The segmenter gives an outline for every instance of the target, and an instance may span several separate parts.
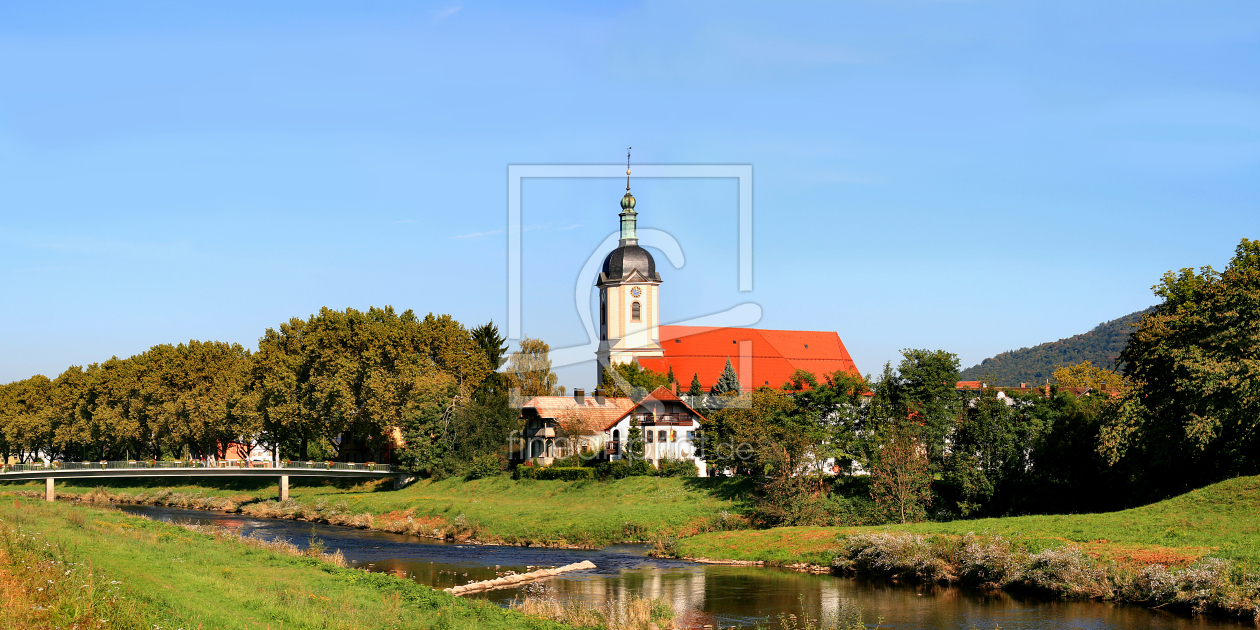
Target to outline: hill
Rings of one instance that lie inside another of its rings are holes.
[[[1152,307],[1100,324],[1088,332],[1052,342],[1044,343],[1033,347],[1005,352],[984,360],[979,364],[963,370],[960,374],[960,380],[987,380],[999,385],[1015,386],[1021,383],[1040,384],[1049,379],[1057,366],[1073,365],[1089,360],[1096,366],[1115,370],[1118,355],[1126,344],[1130,332],[1143,315],[1151,311]]]

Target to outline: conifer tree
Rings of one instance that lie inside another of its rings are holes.
[[[728,393],[734,393],[738,394],[741,388],[737,375],[730,360],[728,359],[722,374],[711,390],[711,394],[718,396]]]
[[[671,384],[678,383],[674,373],[672,365],[671,365],[668,372],[667,377],[668,383]]]

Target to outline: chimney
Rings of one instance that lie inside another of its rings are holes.
[[[1029,385],[1025,382],[1021,382],[1020,384],[1020,388],[1022,389],[1026,389],[1028,386]]]
[[[672,394],[673,393],[676,397],[678,394],[678,383],[675,381],[671,383]]]
[[[573,391],[573,397],[576,403],[580,405],[585,403],[585,390],[581,388],[575,388]]]
[[[601,405],[605,404],[605,390],[602,388],[597,388],[595,391],[595,397],[597,404]]]

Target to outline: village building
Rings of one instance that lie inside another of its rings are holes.
[[[531,398],[522,409],[523,429],[520,457],[548,466],[557,459],[579,456],[584,459],[617,460],[626,458],[632,427],[638,427],[642,434],[641,457],[656,466],[665,459],[692,460],[704,477],[705,467],[696,434],[701,416],[670,389],[661,386],[637,402],[630,399],[605,397],[602,390],[596,390],[596,396],[586,396],[584,390],[576,389],[573,396],[540,396]]]

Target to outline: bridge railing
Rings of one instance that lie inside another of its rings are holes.
[[[29,463],[9,464],[0,466],[0,473],[35,472],[64,470],[155,469],[185,468],[189,469],[206,468],[218,469],[237,468],[263,468],[275,470],[295,469],[306,470],[343,470],[377,472],[390,472],[390,466],[385,464],[337,462],[293,461],[283,462],[277,468],[270,462],[249,462],[241,460],[220,461],[210,465],[200,460],[176,460],[170,461],[132,460],[121,461]]]

